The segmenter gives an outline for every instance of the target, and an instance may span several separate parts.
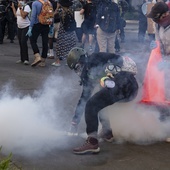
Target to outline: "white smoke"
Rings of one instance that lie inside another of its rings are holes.
[[[156,142],[165,141],[166,137],[170,137],[170,120],[169,116],[165,118],[164,122],[160,120],[160,113],[156,108],[142,104],[140,104],[136,101],[131,101],[133,102],[121,103],[117,103],[104,109],[102,114],[106,114],[107,111],[108,115],[108,116],[110,120],[113,133],[118,142],[130,142],[138,144],[150,144]]]
[[[74,83],[69,81],[72,80],[58,76],[51,76],[45,83],[43,89],[38,91],[35,91],[33,97],[28,95],[24,96],[19,95],[17,96],[13,96],[11,91],[12,87],[7,85],[1,92],[0,101],[0,146],[2,146],[3,152],[6,153],[13,152],[11,153],[29,156],[38,154],[42,154],[56,147],[66,147],[65,139],[63,133],[67,128],[68,120],[70,124],[70,118],[71,114],[69,114],[74,107],[73,101],[77,101],[73,95],[79,93],[79,89],[74,86]]]
[[[21,95],[13,95],[11,91],[13,89],[10,85],[0,91],[0,143],[5,153],[11,152],[15,154],[25,155],[26,156],[41,155],[56,148],[66,148],[70,145],[68,137],[65,136],[63,132],[69,129],[71,117],[78,100],[81,90],[78,84],[78,78],[75,82],[75,77],[73,78],[71,73],[68,77],[54,76],[50,76],[43,85],[42,90],[35,91],[32,96],[28,95],[25,96]],[[149,144],[155,142],[164,140],[170,136],[170,120],[160,121],[160,113],[152,107],[139,104],[135,101],[125,103],[117,103],[104,109],[104,115],[108,115],[110,119],[113,133],[118,141],[127,141],[139,144]],[[85,131],[84,124],[80,124],[84,132]],[[82,119],[84,122],[84,115]]]

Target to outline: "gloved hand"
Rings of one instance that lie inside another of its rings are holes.
[[[150,49],[152,50],[156,48],[157,46],[157,45],[156,41],[152,40],[150,44]]]
[[[102,79],[101,77],[100,84],[102,87],[113,88],[115,87],[115,82],[108,77],[103,77]]]
[[[170,69],[170,61],[163,60],[158,63],[158,68],[160,71]]]
[[[26,34],[26,36],[27,36],[31,37],[32,35],[32,27],[29,27],[29,29]]]
[[[49,31],[49,36],[52,37],[53,37],[54,31],[54,27],[52,26],[50,26]]]

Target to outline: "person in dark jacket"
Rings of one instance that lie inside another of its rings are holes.
[[[99,1],[99,2],[96,8],[97,10],[96,19],[96,23],[95,27],[97,28],[96,34],[98,46],[99,46],[99,50],[100,52],[104,52],[115,53],[115,47],[114,47],[116,36],[120,28],[120,11],[118,5],[112,0],[102,0],[104,1]]]
[[[16,34],[16,18],[14,12],[13,14],[12,4],[13,2],[16,10],[18,5],[17,2],[17,0],[2,0],[0,4],[1,5],[1,9],[3,14],[3,16],[0,20],[0,44],[3,44],[4,36],[5,38],[6,28],[8,29],[7,35],[8,33],[8,37],[6,38],[10,39],[10,43],[14,43],[14,39]],[[4,12],[4,8],[5,6],[5,10]]]
[[[88,135],[87,143],[81,147],[74,149],[74,153],[79,154],[83,154],[89,152],[95,153],[100,151],[98,144],[97,136],[98,126],[98,112],[104,108],[115,103],[119,101],[130,101],[136,97],[138,89],[138,85],[134,75],[137,73],[137,68],[135,62],[131,58],[127,57],[123,57],[119,55],[112,53],[108,53],[104,52],[94,53],[88,56],[85,50],[77,47],[71,50],[68,55],[67,59],[67,63],[69,67],[77,73],[80,77],[81,81],[81,85],[83,85],[83,89],[82,94],[80,98],[74,115],[72,121],[72,126],[70,134],[74,134],[76,130],[85,109],[85,121],[87,126],[86,131]],[[113,140],[113,136],[109,121],[100,118],[102,125],[102,133],[100,137],[105,140],[109,142]],[[92,92],[102,76],[105,75],[105,72],[110,75],[101,79],[101,84],[103,88],[96,93],[91,97]]]

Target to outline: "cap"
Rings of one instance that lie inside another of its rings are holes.
[[[149,18],[155,18],[155,19],[159,18],[162,14],[167,12],[169,9],[168,10],[168,5],[166,3],[162,2],[158,2],[152,7],[151,12],[146,16]]]

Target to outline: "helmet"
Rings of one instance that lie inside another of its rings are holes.
[[[77,47],[75,47],[71,49],[68,55],[67,59],[67,63],[70,68],[70,69],[74,69],[76,64],[80,61],[80,58],[84,56],[85,58],[83,59],[87,60],[87,54],[85,50],[81,48]]]

